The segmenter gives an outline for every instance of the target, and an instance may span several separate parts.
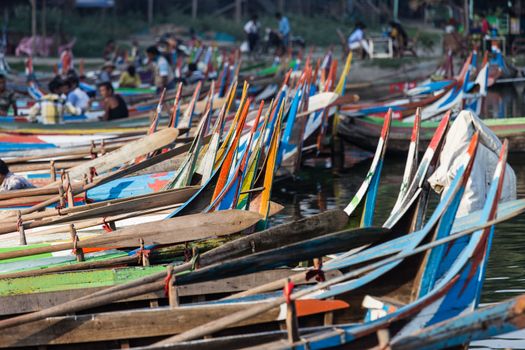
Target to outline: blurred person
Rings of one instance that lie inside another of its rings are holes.
[[[138,73],[136,73],[136,69],[134,65],[129,65],[126,70],[122,73],[119,79],[119,87],[138,88],[142,84],[141,81],[140,77]]]
[[[106,61],[102,67],[102,68],[99,74],[98,79],[99,83],[107,82],[111,82],[113,71],[114,73],[115,65],[110,61]]]
[[[148,57],[148,61],[151,65],[153,69],[154,84],[157,88],[157,92],[159,93],[165,88],[169,89],[173,83],[173,76],[171,68],[168,62],[165,57],[161,55],[158,49],[154,46],[150,46],[146,51]]]
[[[27,179],[22,176],[14,174],[10,171],[8,165],[4,161],[0,159],[0,192],[4,192],[8,191],[24,189],[29,188],[33,188],[36,187],[27,180]]]
[[[60,56],[60,72],[62,76],[66,76],[67,72],[73,69],[73,55],[71,49],[66,47],[61,53]]]
[[[98,85],[99,92],[103,99],[104,113],[101,119],[104,121],[108,121],[118,119],[127,118],[129,115],[127,105],[123,98],[119,94],[115,94],[113,87],[110,82],[103,82]]]
[[[259,39],[259,31],[260,25],[258,21],[258,16],[255,14],[253,14],[250,20],[245,24],[244,29],[247,39],[250,53],[252,53],[253,54],[258,43]]]
[[[111,61],[114,59],[116,48],[116,42],[112,39],[111,39],[107,41],[103,51],[103,55],[102,55],[105,61]]]
[[[14,116],[16,116],[18,112],[17,109],[15,95],[14,91],[7,89],[7,81],[4,75],[0,74],[0,116],[7,116],[10,107],[14,108],[13,109]]]
[[[402,25],[398,22],[392,20],[389,24],[390,28],[389,35],[393,42],[394,50],[396,56],[401,56],[404,50],[408,43],[408,36]]]
[[[485,14],[481,14],[481,32],[483,36],[486,36],[490,34],[491,27],[487,19]]]
[[[461,36],[457,33],[455,25],[455,21],[452,17],[448,23],[445,27],[445,34],[443,37],[443,52],[446,54],[450,54],[454,55],[456,54],[460,54],[466,50],[466,46],[465,42]]]
[[[365,56],[365,54],[370,55],[369,47],[368,42],[365,38],[365,31],[366,27],[364,23],[358,21],[355,25],[354,29],[350,35],[348,39],[348,46],[350,50],[363,49],[363,59]]]
[[[29,117],[30,121],[35,122],[38,115],[42,116],[40,121],[44,124],[57,124],[62,123],[64,114],[75,115],[79,115],[82,113],[81,109],[75,107],[64,99],[61,95],[64,90],[64,86],[66,83],[58,76],[52,79],[48,85],[49,93],[45,95],[30,108],[29,113]]]
[[[75,108],[79,108],[83,114],[89,109],[90,99],[87,93],[79,87],[80,81],[76,74],[69,74],[67,80],[68,85],[69,89],[67,96],[67,102],[71,103]]]
[[[195,83],[204,79],[205,77],[202,71],[198,69],[198,68],[196,63],[193,62],[188,65],[188,69],[186,79],[187,84],[191,84]]]
[[[284,48],[288,47],[291,29],[288,18],[287,17],[282,15],[280,12],[276,12],[275,17],[278,21],[278,36],[279,34],[281,40],[284,47]]]

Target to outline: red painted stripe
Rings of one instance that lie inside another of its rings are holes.
[[[41,140],[38,136],[22,135],[14,135],[4,134],[0,136],[0,142],[13,143],[34,143],[41,144],[48,143]]]
[[[386,139],[389,131],[392,117],[392,110],[390,107],[385,115],[385,117],[381,133],[381,137],[384,141]]]
[[[429,148],[435,151],[439,143],[443,137],[447,129],[450,117],[451,112],[449,111],[448,111],[443,118],[438,126],[434,135],[429,145]]]
[[[412,143],[416,142],[418,137],[421,123],[421,117],[420,112],[421,114],[421,108],[418,107],[416,111],[414,123],[412,131],[411,142]]]

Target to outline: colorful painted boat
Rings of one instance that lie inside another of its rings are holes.
[[[368,116],[355,118],[349,117],[342,117],[338,129],[338,134],[350,143],[367,150],[374,150],[379,138],[382,122],[382,118]],[[519,153],[525,151],[525,118],[496,118],[494,119],[483,119],[484,123],[501,139],[507,138],[509,141],[509,149],[511,153]],[[404,154],[408,151],[411,132],[413,126],[412,122],[407,122],[394,120],[392,122],[390,139],[389,152]],[[420,143],[422,147],[426,147],[429,143],[431,138],[439,123],[432,121],[424,121],[421,123],[420,136]]]

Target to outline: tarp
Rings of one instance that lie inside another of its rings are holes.
[[[473,168],[457,213],[457,217],[466,215],[483,207],[498,161],[502,143],[498,138],[483,122],[480,118],[470,111],[462,110],[451,126],[447,135],[443,149],[440,155],[440,165],[430,177],[428,181],[433,189],[438,193],[445,193],[455,176],[472,137],[476,131],[479,131],[479,144]],[[516,199],[516,176],[512,168],[507,163],[501,199],[502,202]]]

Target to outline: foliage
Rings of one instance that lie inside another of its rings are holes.
[[[111,39],[127,41],[131,35],[149,33],[145,14],[137,10],[128,10],[124,12],[117,12],[110,9],[102,9],[79,10],[48,6],[46,16],[47,35],[53,37],[60,45],[77,37],[74,49],[75,55],[86,57],[100,57],[107,41]],[[166,6],[165,11],[157,11],[153,20],[153,26],[170,23],[180,27],[193,28],[197,33],[202,34],[209,32],[220,32],[228,34],[239,40],[244,40],[243,23],[237,23],[229,16],[199,15],[197,19],[193,19],[182,12],[180,8]],[[289,18],[293,35],[301,36],[308,46],[319,46],[340,45],[335,30],[339,27],[344,33],[349,34],[354,24],[322,16],[307,17],[290,14]],[[9,20],[9,31],[25,35],[31,35],[31,7],[19,5],[12,10]],[[277,21],[272,15],[260,18],[262,28],[261,35],[264,35],[264,28],[277,28]],[[38,33],[41,34],[41,13],[38,13]],[[370,28],[367,32],[373,32],[375,28]],[[430,38],[424,42],[431,43]],[[58,54],[54,51],[52,55]]]

